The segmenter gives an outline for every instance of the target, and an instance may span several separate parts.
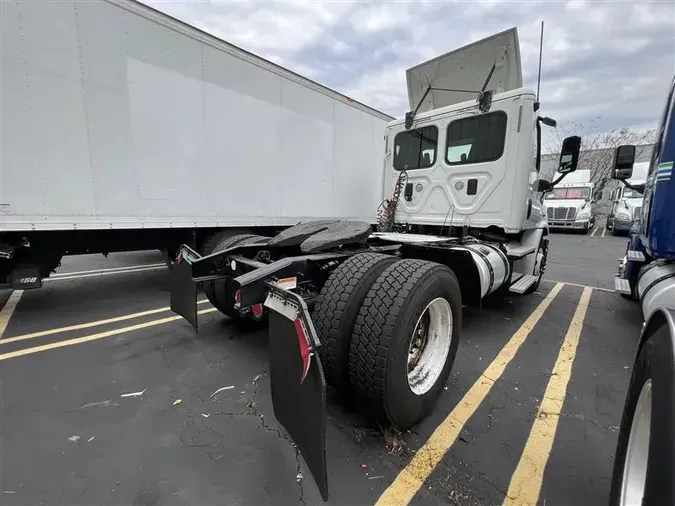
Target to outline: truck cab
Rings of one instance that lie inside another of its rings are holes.
[[[619,187],[611,191],[609,198],[612,203],[612,208],[607,218],[606,225],[606,229],[611,230],[613,235],[617,235],[620,233],[628,233],[641,212],[643,200],[643,195],[637,190],[621,185]],[[645,183],[644,175],[649,165],[648,162],[634,164],[633,168],[634,174],[628,182],[631,186],[637,187]]]
[[[505,241],[516,240],[536,247],[543,236],[548,235],[548,224],[541,198],[542,191],[552,189],[539,178],[542,124],[555,128],[556,121],[539,115],[539,103],[533,91],[523,87],[518,34],[514,28],[413,67],[406,72],[410,111],[406,117],[389,123],[386,132],[384,187],[385,198],[389,195],[399,195],[394,220],[404,225],[405,231],[450,234],[451,229],[464,229],[479,237],[490,237]],[[574,171],[578,157],[577,148],[574,163],[563,165]],[[564,156],[572,156],[573,149]]]
[[[619,146],[616,151],[613,173],[613,178],[619,180],[625,188],[643,194],[643,203],[639,212],[634,215],[636,222],[630,231],[625,256],[619,260],[619,268],[615,283],[615,291],[630,297],[642,299],[644,295],[640,289],[640,284],[660,272],[664,268],[669,271],[675,267],[672,263],[675,258],[675,213],[672,206],[675,199],[675,180],[672,176],[675,153],[675,123],[673,119],[675,79],[671,84],[667,101],[656,136],[652,157],[648,167],[644,183],[633,184],[630,182],[634,176],[635,146],[629,145]],[[652,272],[649,276],[644,275],[647,270]]]
[[[590,169],[577,171],[566,178],[551,192],[546,194],[544,202],[549,223],[550,229],[566,229],[587,232],[595,224],[595,218],[593,206],[597,199],[594,193],[594,184],[590,180]]]

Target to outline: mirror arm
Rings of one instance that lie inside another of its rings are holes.
[[[620,181],[628,188],[635,191],[639,192],[640,194],[644,194],[645,184],[645,183],[640,184],[636,185],[632,185],[625,180]]]
[[[551,182],[551,187],[553,187],[559,183],[567,174],[568,173],[563,173],[559,178]]]
[[[546,190],[542,191],[540,198],[540,203],[543,203],[543,200],[546,194],[550,192],[567,174],[568,173],[565,173],[555,180],[551,182]]]

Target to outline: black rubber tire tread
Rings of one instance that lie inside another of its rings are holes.
[[[432,262],[413,259],[405,259],[397,262],[382,272],[370,289],[363,303],[355,324],[350,347],[349,362],[349,374],[351,387],[355,393],[371,411],[372,415],[380,421],[388,422],[402,430],[411,427],[430,412],[447,381],[457,350],[461,329],[462,304],[459,283],[454,273],[447,266]],[[435,293],[442,293],[452,308],[453,325],[451,346],[446,364],[435,385],[423,396],[415,396],[407,385],[407,374],[397,375],[391,372],[392,368],[404,367],[407,373],[407,341],[411,338],[417,319],[414,313],[425,309],[419,305]],[[410,334],[406,335],[411,325]]]
[[[675,365],[672,360],[675,350],[668,323],[663,320],[645,341],[635,361],[624,407],[615,455],[609,502],[610,506],[619,506],[623,477],[623,470],[631,428],[639,395],[646,380],[652,379],[652,410],[648,459],[644,494],[642,504],[646,506],[675,505],[675,484],[672,478],[675,474],[675,435],[672,429],[675,424]]]
[[[544,271],[535,283],[527,289],[524,293],[524,295],[528,295],[533,293],[538,289],[545,274],[545,269],[547,261],[548,249],[550,245],[550,241],[548,236],[542,235],[541,239],[536,251],[535,252],[536,256],[539,250],[546,241],[549,243],[546,246],[545,257],[543,258],[544,266]]]
[[[205,256],[209,255],[214,252],[217,247],[223,244],[227,247],[246,238],[254,236],[254,234],[240,234],[232,235],[225,231],[221,231],[210,236],[203,242],[201,254]],[[219,310],[222,311],[217,305],[218,303],[215,296],[215,281],[207,281],[202,284],[202,289],[210,303]]]
[[[353,328],[361,306],[370,288],[380,274],[399,259],[391,255],[372,253],[364,253],[352,256],[333,270],[318,296],[312,317],[317,334],[322,343],[319,352],[327,382],[337,390],[343,393],[349,393],[349,349]]]
[[[238,310],[234,310],[234,294],[230,293],[227,286],[228,278],[222,278],[213,281],[214,291],[214,302],[211,303],[221,312],[232,319],[237,319],[241,316]],[[249,235],[247,236],[235,236],[228,240],[218,244],[212,253],[218,252],[234,246],[240,246],[251,243],[260,241],[261,239],[265,239],[269,240],[269,238],[258,235]]]
[[[224,230],[215,233],[205,239],[202,244],[200,253],[204,256],[211,254],[218,245],[219,244],[231,238],[238,237],[246,237],[255,235],[245,231],[232,231]]]
[[[222,313],[234,319],[239,316],[238,311],[234,311],[232,307],[233,302],[227,303],[225,293],[225,280],[206,281],[202,288],[207,298],[212,305]],[[211,238],[207,239],[204,244],[203,251],[204,256],[229,248],[246,240],[260,237],[253,234],[242,234],[226,237],[221,236],[216,238],[219,234],[215,234]]]

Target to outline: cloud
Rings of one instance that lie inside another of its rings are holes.
[[[660,116],[667,87],[675,71],[675,39],[672,34],[675,17],[675,3],[668,1],[502,1],[349,1],[321,2],[317,0],[265,2],[252,0],[233,2],[185,1],[146,1],[152,6],[394,116],[401,117],[408,108],[405,74],[407,68],[481,38],[512,27],[518,27],[525,85],[536,90],[539,49],[540,22],[545,20],[544,51],[541,87],[542,112],[564,123],[593,123],[597,129],[654,125]]]

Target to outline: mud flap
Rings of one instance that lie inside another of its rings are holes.
[[[190,263],[183,258],[179,257],[171,270],[170,293],[170,309],[187,320],[196,332],[198,331],[197,308],[197,283],[192,280],[192,267]]]
[[[295,443],[314,478],[324,501],[328,500],[328,489],[326,455],[326,383],[322,367],[316,348],[320,345],[307,307],[303,299],[296,294],[270,283],[270,289],[265,305],[269,310],[269,357],[270,381],[274,413],[279,423],[283,426]]]
[[[39,267],[27,265],[17,267],[10,275],[8,279],[11,288],[15,290],[24,290],[41,288],[43,284],[43,280],[38,268]]]

